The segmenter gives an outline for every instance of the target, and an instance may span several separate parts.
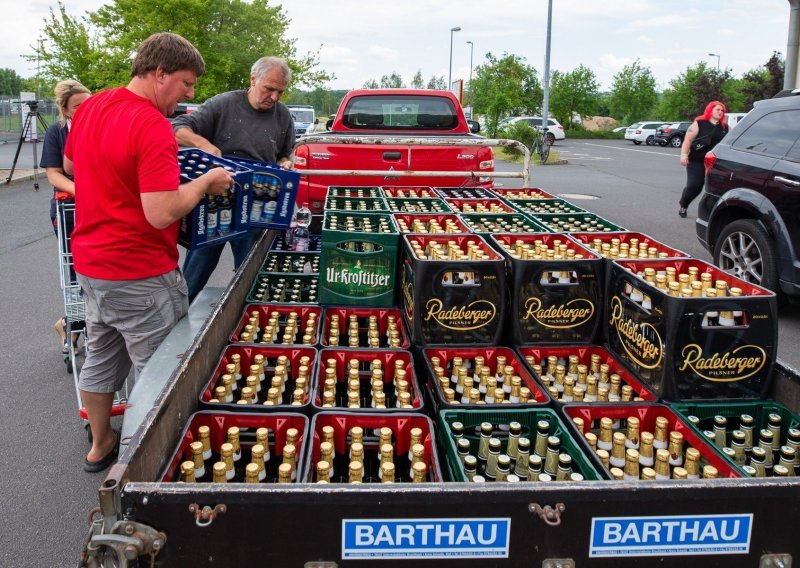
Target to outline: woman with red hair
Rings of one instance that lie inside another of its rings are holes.
[[[705,176],[704,160],[706,153],[719,143],[728,131],[728,126],[725,118],[726,108],[724,104],[718,101],[712,101],[707,105],[703,114],[697,117],[688,129],[681,148],[680,161],[681,165],[686,167],[687,175],[687,182],[680,199],[678,215],[684,219],[687,215],[687,208],[702,190]]]

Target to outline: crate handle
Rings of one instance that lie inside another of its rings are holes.
[[[226,512],[227,508],[225,504],[218,504],[213,507],[213,509],[209,506],[205,506],[201,508],[198,504],[192,503],[189,507],[190,513],[194,514],[197,526],[203,528],[208,526],[215,520],[218,515]]]
[[[563,503],[557,503],[554,508],[547,504],[543,507],[536,503],[531,503],[529,506],[529,512],[536,514],[540,518],[547,524],[551,526],[558,526],[561,522],[561,514],[565,511],[566,507]]]

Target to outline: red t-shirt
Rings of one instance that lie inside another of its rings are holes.
[[[169,272],[177,267],[178,257],[177,244],[179,221],[161,231],[145,220],[140,193],[178,190],[180,179],[176,155],[178,148],[170,123],[150,101],[121,86],[89,97],[75,114],[64,153],[74,164],[76,219],[72,240],[72,251],[76,272],[89,277],[110,280],[129,280],[149,278]]]

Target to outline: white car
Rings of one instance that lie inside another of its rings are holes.
[[[626,140],[630,140],[637,145],[644,143],[648,145],[652,145],[656,143],[656,130],[666,123],[659,121],[645,121],[643,122],[638,122],[633,124],[626,129],[624,137]]]
[[[542,121],[542,117],[527,116],[523,117],[509,117],[499,122],[498,129],[503,130],[518,122],[523,121],[533,127],[537,127],[541,128]],[[547,135],[548,141],[551,145],[557,140],[564,140],[566,137],[563,126],[555,119],[549,117],[548,122]]]

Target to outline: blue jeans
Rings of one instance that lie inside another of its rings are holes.
[[[205,286],[213,273],[218,263],[226,243],[205,247],[194,250],[188,252],[184,260],[183,271],[188,288],[188,297],[190,304]],[[228,242],[231,246],[234,258],[234,268],[237,269],[245,260],[253,244],[261,234],[262,229],[253,229],[245,236]]]

